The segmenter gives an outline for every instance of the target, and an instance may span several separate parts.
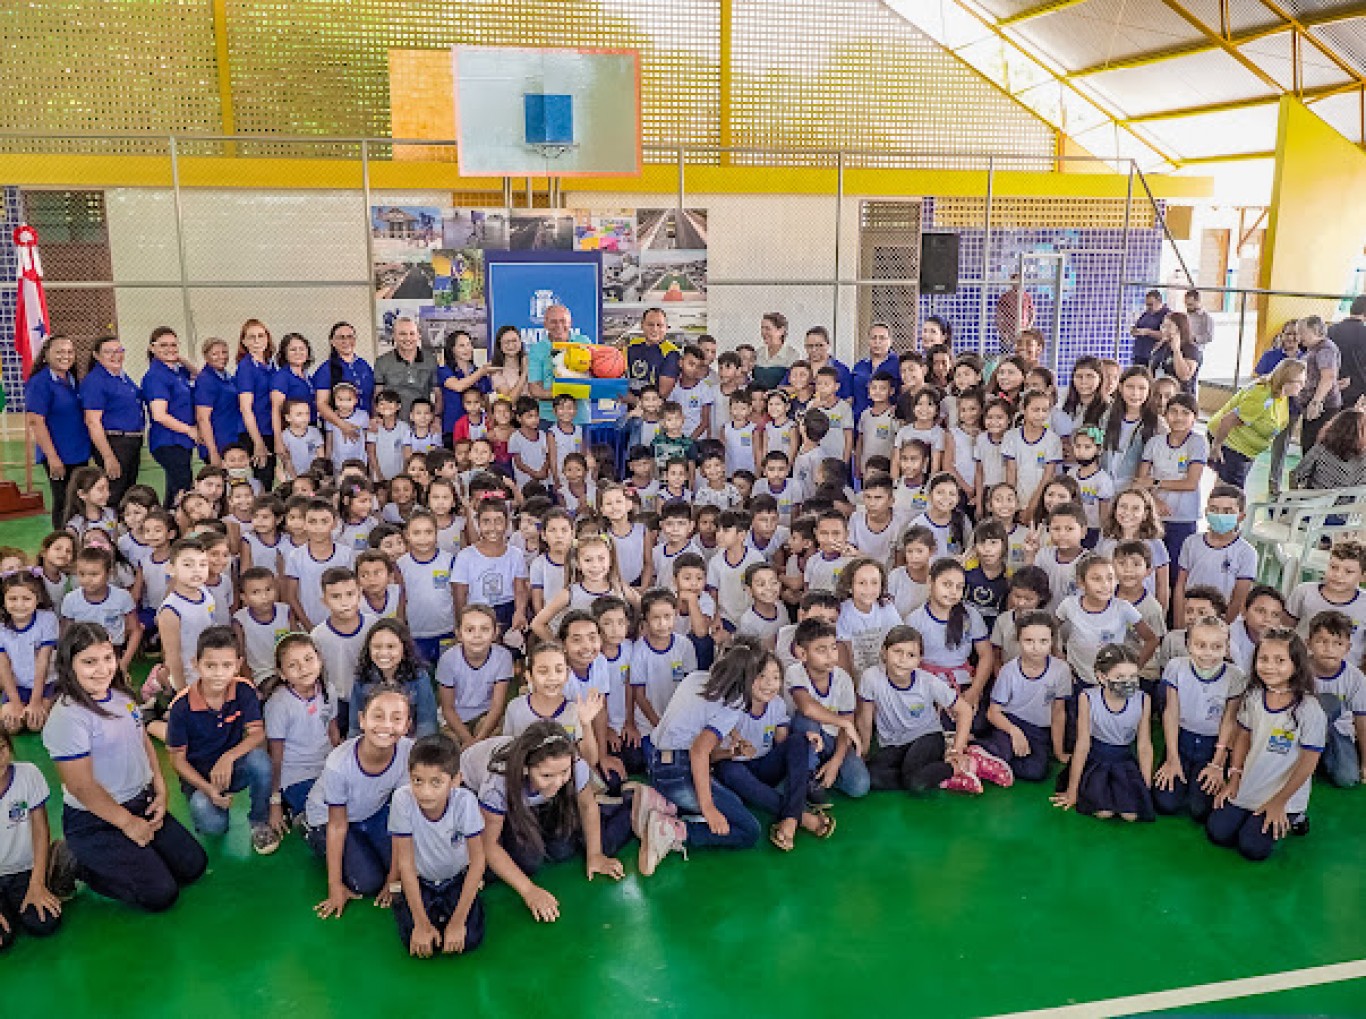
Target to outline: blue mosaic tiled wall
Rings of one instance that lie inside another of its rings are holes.
[[[1020,254],[1066,253],[1066,262],[1057,364],[1060,384],[1065,383],[1076,360],[1085,355],[1113,357],[1125,233],[1122,229],[1053,228],[992,230],[989,279],[1005,281],[1018,267]],[[996,353],[999,345],[995,327],[995,302],[1010,288],[1004,281],[987,286],[987,316],[982,322],[980,284],[961,284],[956,294],[920,297],[920,318],[937,313],[953,325],[955,349],[977,350],[982,325],[986,330],[984,349],[989,356]],[[1163,234],[1159,225],[1146,229],[1129,229],[1126,274],[1130,280],[1158,279]],[[933,198],[922,203],[922,229],[928,231],[948,229],[959,234],[959,279],[981,278],[984,234],[982,229],[943,228],[935,226]],[[1033,297],[1036,327],[1051,336],[1053,317],[1053,264],[1026,261],[1025,290]],[[1132,322],[1142,308],[1142,291],[1133,287],[1126,293],[1125,322]],[[1119,360],[1127,365],[1133,343],[1126,332],[1121,341]]]
[[[17,295],[15,282],[18,270],[17,252],[12,242],[13,228],[20,223],[22,216],[20,192],[17,187],[3,187],[3,210],[0,216],[0,380],[3,384],[7,409],[17,411],[24,410],[24,400],[21,362],[14,345]]]

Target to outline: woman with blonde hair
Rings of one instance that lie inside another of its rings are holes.
[[[1210,458],[1216,465],[1219,478],[1226,483],[1243,489],[1254,460],[1269,448],[1291,424],[1291,404],[1304,387],[1307,369],[1303,362],[1286,357],[1267,376],[1260,378],[1230,398],[1209,421]],[[1280,479],[1273,476],[1273,484]]]

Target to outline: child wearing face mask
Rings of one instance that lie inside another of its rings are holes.
[[[1150,731],[1151,708],[1148,697],[1139,688],[1139,657],[1124,645],[1108,644],[1097,653],[1093,667],[1098,684],[1084,689],[1078,697],[1077,739],[1073,757],[1058,779],[1058,792],[1051,798],[1054,805],[1066,810],[1075,806],[1078,812],[1106,820],[1117,816],[1126,821],[1154,820],[1152,796],[1153,752]]]
[[[1208,533],[1191,535],[1183,543],[1177,559],[1178,568],[1174,593],[1174,616],[1184,618],[1183,605],[1187,586],[1208,586],[1218,590],[1230,603],[1224,619],[1230,622],[1237,617],[1257,576],[1258,558],[1255,548],[1240,535],[1240,528],[1244,515],[1245,495],[1239,488],[1225,484],[1215,484],[1207,501],[1205,515],[1209,528]]]

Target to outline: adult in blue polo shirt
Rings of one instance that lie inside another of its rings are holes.
[[[91,452],[90,436],[84,421],[78,386],[74,371],[76,355],[74,342],[67,337],[57,336],[48,340],[35,359],[31,375],[25,385],[25,407],[37,448],[37,461],[45,465],[51,492],[51,518],[54,529],[61,528],[67,481],[71,470],[87,465]]]
[[[891,329],[884,323],[876,322],[870,328],[868,336],[869,356],[857,362],[851,372],[852,379],[854,419],[856,426],[862,412],[870,403],[868,392],[871,379],[881,371],[892,376],[896,381],[893,387],[892,401],[895,405],[900,386],[900,366],[899,357],[891,351]]]
[[[1171,310],[1165,305],[1161,291],[1153,289],[1145,293],[1145,309],[1139,316],[1131,330],[1133,341],[1132,360],[1135,365],[1147,366],[1152,358],[1154,350],[1162,338],[1162,323]]]
[[[284,456],[283,436],[287,426],[284,417],[284,407],[287,401],[302,401],[310,407],[310,421],[315,419],[315,392],[308,370],[313,360],[311,346],[305,337],[298,333],[289,333],[283,336],[276,358],[277,370],[271,381],[271,411],[276,457]]]
[[[342,430],[348,439],[355,438],[358,431],[355,425],[344,421],[334,411],[331,401],[331,390],[340,382],[347,382],[356,387],[359,408],[369,412],[375,383],[374,371],[366,360],[357,355],[357,331],[350,322],[340,321],[333,325],[329,333],[330,355],[313,373],[311,381],[316,394],[316,409],[320,424],[329,423]]]
[[[631,340],[626,350],[627,370],[632,395],[638,397],[641,390],[650,385],[657,387],[663,399],[668,400],[680,376],[680,348],[667,338],[668,324],[666,313],[660,308],[649,308],[641,318],[642,336]]]
[[[815,326],[807,331],[805,338],[805,348],[813,379],[819,370],[826,367],[835,368],[839,378],[838,398],[848,400],[853,396],[853,385],[852,376],[847,366],[831,356],[831,343],[828,331],[822,326]]]
[[[148,435],[148,444],[153,456],[165,473],[165,491],[163,505],[172,510],[181,493],[189,489],[193,481],[191,465],[194,449],[200,439],[195,419],[192,379],[189,369],[181,361],[178,338],[171,328],[163,326],[152,331],[149,350],[149,368],[143,379],[142,389],[152,423]]]
[[[86,424],[94,450],[98,452],[110,484],[110,507],[117,507],[128,488],[137,482],[146,420],[141,389],[124,371],[125,347],[118,337],[110,335],[99,338],[94,345],[91,367],[82,380],[79,389]]]
[[[472,387],[485,394],[492,392],[491,367],[488,363],[476,367],[474,361],[474,345],[472,337],[466,330],[458,329],[447,333],[444,344],[443,363],[437,370],[436,381],[441,404],[442,432],[444,442],[448,449],[454,446],[453,431],[455,424],[466,415],[463,403],[463,393]]]
[[[228,342],[220,338],[210,338],[204,342],[202,349],[205,365],[196,378],[193,390],[195,417],[201,440],[201,457],[213,466],[221,466],[222,451],[228,446],[238,442],[243,430],[243,423],[235,380],[228,370],[230,352]]]
[[[276,370],[273,360],[274,350],[273,340],[266,326],[259,319],[249,319],[242,325],[236,358],[237,368],[235,378],[244,430],[240,440],[252,450],[252,461],[256,478],[267,491],[274,487],[274,432],[270,394],[273,377]]]

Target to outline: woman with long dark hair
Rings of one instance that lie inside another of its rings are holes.
[[[275,466],[274,439],[275,433],[272,414],[271,387],[276,368],[273,360],[275,348],[270,332],[261,320],[253,318],[245,321],[241,328],[236,358],[237,368],[235,377],[244,429],[240,441],[252,450],[252,463],[257,481],[267,490],[273,487]]]
[[[358,398],[357,406],[368,413],[371,408],[371,401],[374,388],[374,372],[369,363],[357,354],[357,331],[350,322],[340,321],[333,324],[329,332],[329,356],[313,373],[311,381],[315,391],[316,409],[319,418],[339,429],[347,440],[353,441],[360,436],[360,427],[336,414],[331,401],[331,392],[339,383],[346,382],[355,387]]]
[[[38,353],[25,386],[25,405],[27,417],[37,449],[37,462],[44,465],[49,481],[51,500],[51,518],[54,529],[61,527],[69,472],[88,464],[91,453],[90,434],[85,422],[80,394],[75,372],[76,351],[72,339],[62,336],[52,336]]]
[[[454,448],[453,430],[456,422],[465,416],[463,393],[472,387],[486,394],[492,391],[491,373],[495,370],[490,362],[476,367],[474,360],[474,343],[468,331],[462,329],[449,332],[445,338],[443,364],[438,369],[436,379],[441,402],[441,430],[444,444],[449,448]]]
[[[1366,485],[1366,411],[1356,407],[1338,412],[1319,433],[1317,444],[1309,449],[1290,475],[1295,488],[1323,490]]]

